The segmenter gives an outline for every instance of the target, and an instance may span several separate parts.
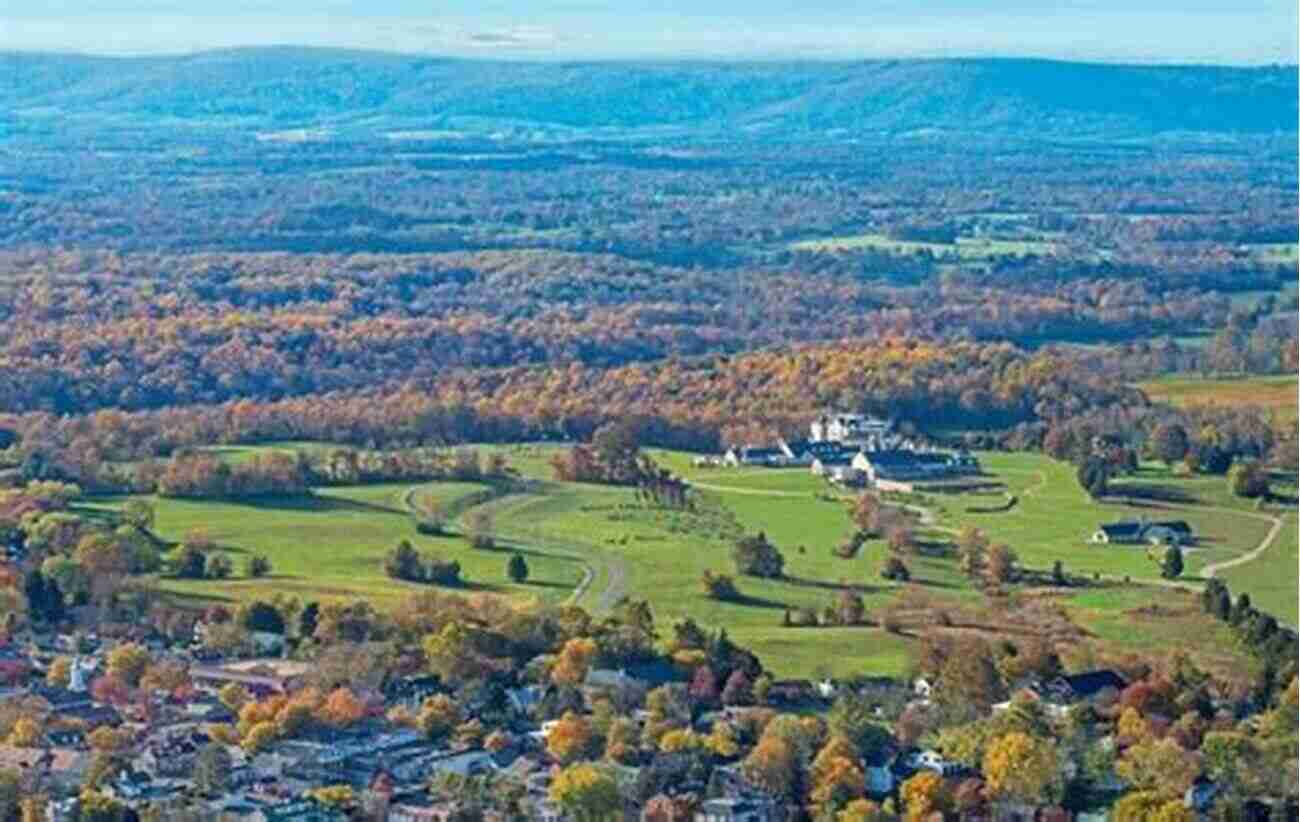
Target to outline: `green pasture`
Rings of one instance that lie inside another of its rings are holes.
[[[913,638],[887,633],[878,627],[794,628],[781,625],[786,609],[823,610],[846,585],[861,591],[872,620],[899,601],[900,586],[878,577],[887,550],[880,540],[868,542],[856,557],[844,560],[831,551],[852,532],[846,512],[851,495],[834,490],[805,469],[695,468],[690,454],[654,451],[653,458],[696,485],[695,511],[668,511],[639,500],[634,489],[552,481],[549,462],[558,445],[478,446],[481,452],[501,451],[522,475],[544,481],[526,492],[497,497],[473,509],[492,513],[499,541],[509,550],[474,551],[460,535],[433,538],[417,534],[407,505],[447,507],[486,486],[473,483],[392,484],[321,489],[300,498],[245,502],[157,499],[157,533],[174,542],[196,529],[204,531],[235,561],[236,578],[220,581],[159,580],[164,591],[200,602],[290,593],[306,599],[367,597],[385,605],[422,586],[387,579],[381,558],[400,538],[462,565],[469,589],[562,602],[589,575],[577,601],[594,612],[605,612],[625,595],[649,599],[664,633],[674,619],[689,616],[708,626],[724,627],[781,675],[900,673]],[[1099,523],[1138,516],[1188,519],[1202,539],[1186,558],[1191,578],[1208,562],[1231,558],[1257,546],[1269,529],[1269,517],[1230,497],[1223,477],[1183,478],[1153,464],[1119,486],[1136,500],[1095,503],[1078,488],[1073,467],[1039,455],[986,453],[980,459],[1019,499],[1015,508],[996,514],[968,514],[975,496],[926,494],[917,500],[934,518],[916,521],[917,534],[934,553],[907,558],[913,579],[909,589],[955,606],[978,606],[984,601],[942,549],[958,527],[971,522],[1014,549],[1028,568],[1046,570],[1059,558],[1071,575],[1158,580],[1159,568],[1140,546],[1094,545],[1087,540]],[[1110,587],[1064,596],[1068,611],[1100,639],[1153,649],[1191,624],[1191,615],[1133,616],[1140,603],[1181,593],[1169,589]],[[1267,607],[1294,614],[1296,569],[1294,514],[1281,538],[1259,559],[1224,574],[1234,589],[1250,590]],[[700,580],[704,570],[734,574],[731,549],[738,534],[763,530],[786,556],[785,579],[738,578],[741,602],[720,602],[704,596]],[[527,584],[513,586],[504,575],[510,549],[525,552],[533,575]],[[242,558],[251,553],[267,554],[275,572],[260,581],[242,578]],[[227,449],[232,459],[246,458],[253,448]]]
[[[1284,524],[1278,536],[1257,560],[1221,571],[1219,575],[1233,592],[1248,591],[1254,604],[1274,615],[1280,620],[1291,625],[1300,624],[1300,615],[1297,611],[1297,569],[1300,565],[1296,512],[1292,511],[1284,516]]]
[[[318,489],[303,497],[244,501],[205,501],[151,498],[156,507],[156,534],[176,543],[192,531],[202,531],[230,556],[236,571],[230,580],[182,580],[164,576],[158,583],[163,590],[193,601],[263,598],[279,593],[297,595],[305,599],[367,597],[383,604],[420,589],[421,585],[389,579],[382,568],[383,555],[401,539],[409,539],[419,550],[460,562],[467,589],[534,596],[556,601],[568,596],[583,573],[576,562],[529,555],[531,578],[524,586],[511,584],[504,573],[509,553],[475,550],[460,536],[432,537],[418,534],[402,500],[410,486],[385,484]],[[273,574],[257,580],[242,576],[244,557],[262,553],[271,559]],[[428,492],[445,503],[483,488],[473,483],[443,483]]]

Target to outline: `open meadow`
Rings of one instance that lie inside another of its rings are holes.
[[[1223,477],[1181,478],[1153,464],[1117,487],[1127,497],[1095,503],[1078,487],[1072,466],[1032,454],[981,453],[986,471],[1002,480],[1018,502],[1004,513],[968,513],[977,498],[962,495],[916,494],[907,501],[927,511],[915,524],[919,538],[939,550],[907,558],[913,579],[906,585],[884,580],[878,575],[887,551],[882,540],[868,541],[855,558],[840,558],[831,550],[853,532],[846,511],[853,497],[801,469],[699,468],[682,452],[652,451],[652,457],[692,483],[696,490],[694,511],[666,510],[639,500],[636,489],[553,481],[549,465],[558,445],[479,446],[481,453],[499,451],[532,484],[481,502],[482,483],[443,482],[321,488],[300,498],[234,502],[157,499],[156,533],[172,542],[200,529],[233,558],[237,573],[228,581],[159,579],[162,590],[195,603],[287,593],[307,599],[366,597],[388,604],[422,586],[387,578],[382,557],[400,539],[461,565],[467,590],[575,602],[596,613],[606,612],[625,595],[649,599],[662,626],[688,615],[704,625],[726,626],[728,632],[784,675],[901,673],[921,623],[909,617],[903,602],[924,601],[930,607],[980,611],[990,603],[960,572],[946,543],[961,526],[972,523],[1015,550],[1026,568],[1046,572],[1056,560],[1088,587],[1051,593],[1081,630],[1105,643],[1132,648],[1155,648],[1171,635],[1187,636],[1187,624],[1207,622],[1188,644],[1216,665],[1236,655],[1186,593],[1159,587],[1159,569],[1142,546],[1096,545],[1087,539],[1100,523],[1139,516],[1186,519],[1201,539],[1187,555],[1189,583],[1209,563],[1229,560],[1257,547],[1270,532],[1272,513],[1258,513],[1228,495]],[[1249,590],[1281,615],[1295,611],[1295,516],[1290,513],[1288,529],[1256,559],[1224,573],[1233,589]],[[737,578],[742,599],[727,603],[706,597],[700,581],[704,570],[733,574],[732,547],[738,535],[763,531],[785,556],[784,579]],[[801,628],[782,625],[787,610],[823,611],[846,585],[863,595],[869,626]],[[467,501],[474,512],[491,514],[499,546],[496,551],[473,550],[463,535]],[[459,516],[444,537],[417,534],[412,513],[433,506]],[[506,580],[505,562],[513,550],[525,554],[532,574],[527,584],[515,585]],[[260,580],[243,577],[241,558],[256,553],[270,557],[274,573]],[[249,448],[224,450],[228,459],[246,459]],[[901,630],[888,632],[881,625],[890,614]],[[121,498],[101,498],[96,505],[120,505]]]
[[[305,599],[366,597],[382,605],[421,589],[420,585],[387,578],[383,568],[383,555],[401,539],[409,539],[417,549],[459,562],[472,590],[538,596],[552,601],[566,598],[581,577],[581,568],[572,561],[530,556],[531,579],[523,586],[509,583],[504,572],[509,554],[475,550],[460,536],[434,537],[418,534],[403,501],[410,485],[382,484],[321,488],[301,497],[232,501],[204,501],[152,498],[156,512],[155,532],[166,541],[178,542],[195,530],[203,533],[231,558],[236,572],[228,580],[190,580],[164,576],[158,581],[160,589],[200,605],[213,601],[272,597],[276,594],[296,595]],[[443,483],[420,490],[447,502],[482,489],[473,483]],[[260,553],[271,559],[272,574],[254,580],[243,575],[243,558]],[[97,504],[115,504],[121,500],[104,499]]]

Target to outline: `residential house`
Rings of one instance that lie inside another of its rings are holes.
[[[303,799],[265,807],[262,811],[263,816],[266,822],[345,822],[347,816],[341,810],[309,800]]]
[[[907,484],[918,481],[935,481],[977,474],[980,470],[978,462],[973,456],[939,451],[917,450],[904,443],[897,447],[861,451],[853,458],[852,466],[863,473],[868,483],[889,490],[910,490],[910,488],[893,488],[890,484]]]
[[[745,446],[729,449],[723,457],[723,461],[726,465],[734,467],[743,466],[765,466],[770,467],[784,465],[786,458],[784,453],[780,448],[774,447]]]
[[[768,701],[774,704],[783,704],[790,705],[806,703],[811,701],[816,697],[817,693],[811,681],[804,679],[773,680],[768,691]]]
[[[287,693],[293,678],[270,670],[244,670],[223,666],[199,665],[190,669],[191,681],[197,686],[218,690],[228,684],[232,683],[241,685],[256,695],[268,695],[274,693]]]
[[[581,689],[588,702],[601,697],[612,698],[618,705],[627,696],[644,693],[647,689],[643,683],[623,669],[592,669],[586,676]]]
[[[934,685],[927,677],[922,676],[916,678],[913,682],[913,692],[919,699],[927,700],[931,697]]]
[[[31,662],[27,654],[9,644],[0,647],[0,682],[9,683],[17,683],[27,677],[32,668]]]
[[[777,802],[767,797],[723,797],[705,800],[700,806],[695,815],[695,822],[775,822],[779,819]]]
[[[430,763],[430,774],[445,775],[452,774],[463,777],[473,776],[492,772],[498,770],[495,761],[490,753],[484,750],[473,750],[453,753],[433,759]]]
[[[819,458],[814,459],[811,465],[811,473],[834,483],[849,486],[859,485],[865,483],[865,477],[861,471],[853,466],[853,458],[849,454],[836,457],[823,459]]]
[[[48,779],[58,788],[71,791],[79,789],[91,764],[92,756],[89,752],[67,748],[29,749],[0,744],[0,769],[38,774]]]
[[[1158,544],[1185,545],[1193,543],[1195,539],[1192,529],[1187,522],[1180,520],[1157,522],[1148,522],[1143,519],[1133,521],[1123,521],[1100,525],[1090,538],[1093,543],[1108,544]]]
[[[829,441],[854,445],[864,443],[869,439],[882,437],[890,433],[893,424],[889,421],[853,413],[824,413],[810,424],[810,438],[814,441]]]
[[[1094,699],[1107,691],[1117,693],[1127,687],[1127,682],[1115,670],[1101,669],[1067,676],[1058,676],[1046,681],[1032,679],[1024,684],[1023,689],[1030,691],[1049,703],[1065,704]]]
[[[545,693],[545,689],[540,686],[530,685],[517,688],[507,689],[506,694],[507,703],[512,711],[522,717],[529,717],[534,707],[540,703]]]
[[[928,770],[945,777],[960,775],[970,770],[961,764],[947,759],[939,751],[932,749],[919,750],[914,749],[898,756],[894,761],[891,767],[896,780],[902,781],[911,775],[922,770]]]
[[[788,441],[781,438],[778,442],[778,447],[784,458],[784,464],[794,466],[810,466],[817,460],[830,461],[850,459],[858,449],[837,441],[795,440]]]

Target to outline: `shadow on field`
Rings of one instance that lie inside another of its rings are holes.
[[[1113,488],[1113,496],[1118,500],[1126,499],[1136,505],[1148,502],[1188,504],[1200,504],[1200,499],[1189,493],[1184,489],[1165,485],[1141,483],[1124,483]]]
[[[407,514],[407,512],[399,508],[354,500],[310,494],[291,496],[278,496],[256,497],[239,500],[238,504],[261,510],[331,513],[336,512]]]
[[[211,593],[198,593],[169,590],[162,593],[165,598],[179,601],[191,607],[198,607],[216,603],[234,602],[235,598],[230,596]],[[166,579],[177,579],[174,577],[162,577]]]
[[[808,587],[831,591],[841,591],[848,590],[865,594],[885,590],[884,586],[877,586],[863,583],[835,582],[786,576],[780,580],[799,587]]]
[[[922,577],[911,577],[910,583],[930,588],[935,588],[949,590],[958,590],[961,586],[950,582]]]
[[[791,607],[786,603],[748,595],[741,594],[724,601],[732,604],[767,609],[779,609],[784,610]]]
[[[527,587],[534,587],[558,589],[562,589],[566,590],[571,589],[573,585],[561,582],[554,581],[532,580],[527,580],[522,584]]]

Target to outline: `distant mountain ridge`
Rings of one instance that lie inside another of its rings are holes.
[[[347,127],[390,128],[490,128],[498,124],[580,130],[622,129],[767,134],[838,131],[876,134],[931,131],[1008,134],[1029,132],[1044,137],[1098,134],[1141,137],[1173,132],[1260,134],[1297,131],[1297,73],[1295,67],[1135,66],[1024,59],[929,59],[815,63],[609,62],[572,63],[480,61],[373,52],[285,47],[213,51],[184,56],[124,58],[15,53],[0,54],[0,107],[15,118],[53,116],[206,120],[265,128]]]

